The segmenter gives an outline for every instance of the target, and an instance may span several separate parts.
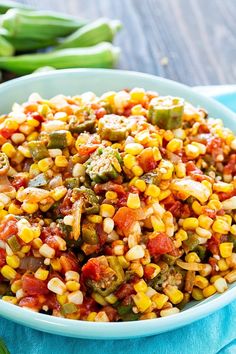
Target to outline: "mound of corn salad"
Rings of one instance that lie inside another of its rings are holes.
[[[221,120],[210,118],[204,109],[194,107],[180,98],[167,96],[161,98],[157,93],[135,88],[130,91],[108,92],[99,97],[90,92],[73,97],[57,96],[47,101],[33,93],[25,104],[13,104],[12,112],[0,117],[0,292],[2,300],[39,312],[67,318],[99,322],[141,320],[177,314],[190,300],[201,300],[218,292],[222,294],[236,279],[236,138],[230,130],[224,127]]]

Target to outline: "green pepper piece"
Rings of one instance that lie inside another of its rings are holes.
[[[63,149],[67,147],[68,146],[67,137],[67,131],[61,130],[57,131],[56,131],[49,134],[49,138],[48,149]]]
[[[193,251],[195,247],[197,247],[199,243],[199,241],[197,235],[196,235],[192,233],[188,233],[188,239],[183,241],[183,245],[186,252]]]
[[[49,180],[46,174],[45,173],[41,173],[31,180],[29,182],[28,186],[31,187],[39,187],[46,186],[48,184]]]
[[[95,214],[99,213],[100,208],[99,204],[99,200],[92,189],[87,188],[83,186],[80,188],[78,188],[74,189],[74,194],[75,198],[79,198],[78,197],[83,199],[83,212],[85,212],[87,214]]]
[[[110,147],[105,147],[107,148],[102,148],[95,152],[91,156],[85,164],[86,169],[86,173],[89,175],[90,179],[97,183],[104,181],[105,182],[109,180],[117,178],[120,172],[121,172],[121,168],[120,164],[121,158],[117,150]]]
[[[179,257],[175,257],[173,256],[168,254],[164,254],[162,257],[162,260],[168,264],[169,265],[174,265],[176,261],[178,258]]]
[[[18,252],[21,248],[21,246],[17,238],[17,236],[13,235],[11,236],[7,239],[7,242],[13,252]]]
[[[105,297],[112,293],[113,292],[124,282],[125,276],[123,269],[118,260],[116,256],[108,256],[104,258],[106,258],[108,262],[109,266],[115,273],[115,279],[113,280],[109,280],[108,283],[109,284],[105,289],[104,286],[104,281],[102,278],[101,282],[96,282],[92,280],[87,281],[90,286],[94,289],[94,291]]]
[[[235,253],[236,249],[236,236],[231,234],[227,236],[229,237],[228,238],[227,242],[232,242],[233,244],[233,250]]]
[[[147,184],[152,184],[159,185],[161,181],[161,175],[160,171],[151,171],[141,176],[140,179],[144,180]]]
[[[10,167],[9,160],[6,154],[1,152],[0,153],[0,176],[6,175]]]
[[[38,161],[45,158],[49,157],[49,153],[43,141],[32,141],[28,143],[28,147],[32,156],[32,157],[34,161]]]
[[[10,354],[10,353],[5,344],[3,340],[2,339],[1,337],[0,340],[0,353],[3,354]]]
[[[118,141],[124,140],[127,136],[128,134],[128,123],[127,118],[117,115],[113,114],[109,114],[101,118],[98,122],[98,133],[101,137],[103,139],[108,140],[113,142]]]
[[[4,282],[1,282],[0,285],[0,296],[3,296],[8,292],[9,288],[9,284]]]
[[[133,305],[125,305],[127,306],[123,305],[119,305],[117,308],[117,310],[118,314],[122,316],[122,315],[126,315],[128,313],[132,311],[132,309]]]
[[[73,133],[78,133],[78,134],[86,131],[88,132],[92,132],[94,130],[95,124],[96,123],[95,120],[87,120],[85,121],[80,123],[74,122],[72,121],[69,126],[69,130]]]
[[[97,245],[99,242],[99,238],[98,236],[95,228],[95,224],[86,220],[85,219],[82,225],[82,237],[84,242],[93,245]]]
[[[196,252],[201,260],[202,261],[204,261],[206,257],[206,247],[201,245],[199,245],[195,247],[193,251]]]
[[[79,178],[68,178],[65,180],[65,184],[66,188],[71,189],[78,188],[79,186]]]
[[[148,110],[148,121],[154,125],[158,125],[159,128],[167,130],[180,128],[182,124],[182,118],[184,110],[184,100],[180,98],[176,97],[168,96],[164,96],[162,97],[158,97],[152,100]]]
[[[63,305],[62,306],[61,312],[65,315],[71,314],[77,312],[78,308],[77,307],[74,303],[67,303]]]

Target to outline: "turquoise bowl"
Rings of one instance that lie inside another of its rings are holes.
[[[73,95],[88,91],[92,91],[99,95],[107,91],[118,90],[125,88],[141,87],[148,90],[155,90],[164,95],[171,95],[183,97],[194,105],[206,108],[211,116],[222,119],[225,125],[234,130],[235,129],[236,117],[234,113],[219,103],[198,93],[194,92],[191,88],[175,82],[161,78],[141,73],[115,70],[89,69],[75,69],[36,74],[13,80],[0,85],[0,114],[9,112],[14,102],[23,103],[31,93],[37,92],[45,98],[49,98],[58,94]],[[8,319],[23,325],[46,332],[73,337],[95,339],[117,339],[139,337],[152,335],[172,330],[187,325],[208,315],[228,304],[236,298],[236,285],[232,284],[226,292],[222,294],[217,294],[201,302],[191,302],[185,310],[175,315],[167,317],[135,322],[99,323],[72,320],[50,316],[33,312],[10,304],[0,300],[0,315]]]

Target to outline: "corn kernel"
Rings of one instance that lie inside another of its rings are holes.
[[[143,170],[140,166],[136,165],[138,166],[134,166],[132,169],[133,174],[138,177],[139,177],[145,172]]]
[[[133,300],[134,300],[135,304],[140,312],[145,312],[151,305],[151,301],[149,297],[144,293],[142,292],[138,292],[138,293],[132,296]]]
[[[98,215],[88,215],[87,218],[90,222],[97,223],[101,223],[103,219],[102,220],[102,216]]]
[[[145,194],[154,198],[157,198],[160,194],[160,188],[157,186],[153,184],[149,184],[145,192]]]
[[[164,293],[168,296],[170,300],[173,304],[177,304],[181,302],[183,300],[184,296],[182,292],[176,287],[171,285],[167,285],[164,289]]]
[[[42,246],[43,242],[39,237],[37,238],[35,238],[32,242],[32,244],[31,244],[33,248],[38,249]]]
[[[110,295],[109,293],[109,295],[105,297],[105,300],[110,304],[115,304],[118,300],[118,299],[115,295],[111,293]]]
[[[41,160],[38,163],[38,167],[41,172],[45,172],[49,170],[53,165],[53,160],[50,158],[45,158]]]
[[[39,252],[40,254],[46,258],[54,258],[55,254],[55,250],[51,247],[46,244],[44,244],[40,247]]]
[[[21,238],[25,243],[27,243],[31,242],[34,238],[34,234],[33,230],[28,227],[24,227],[19,231],[18,235],[20,239]]]
[[[166,147],[166,149],[170,151],[171,152],[175,152],[181,150],[183,146],[183,141],[179,139],[178,139],[175,138],[168,142],[168,143]]]
[[[10,214],[17,215],[21,215],[23,212],[20,207],[13,203],[11,203],[8,208],[8,213]]]
[[[21,280],[17,280],[13,282],[11,286],[11,290],[14,294],[15,293],[22,288],[22,282]]]
[[[73,303],[77,305],[81,305],[83,302],[83,293],[79,290],[73,292],[68,295],[68,301],[71,303]]]
[[[138,188],[140,192],[144,192],[146,189],[146,184],[144,180],[138,179],[137,179],[134,184],[136,188]]]
[[[199,261],[201,261],[199,257],[196,252],[192,252],[188,253],[185,257],[185,261],[189,263],[201,262]]]
[[[143,258],[145,254],[143,247],[139,245],[135,245],[137,246],[132,247],[126,254],[125,256],[126,260],[131,261]]]
[[[3,295],[2,300],[10,303],[16,305],[17,303],[17,298],[13,296],[4,296]]]
[[[221,277],[217,279],[214,283],[214,285],[216,289],[219,293],[222,293],[228,289],[228,286],[225,279]]]
[[[223,242],[225,243],[221,243],[219,246],[221,256],[224,258],[230,257],[232,255],[233,247],[233,243],[231,242]]]
[[[4,265],[1,269],[1,273],[3,277],[9,280],[11,280],[15,278],[17,274],[15,270],[11,267],[8,265]]]
[[[208,230],[208,228],[209,230],[213,222],[213,220],[209,217],[205,215],[200,215],[198,219],[199,223],[199,226],[203,228]]]
[[[80,285],[77,281],[73,280],[70,280],[66,282],[66,284],[67,290],[71,291],[71,292],[79,290],[80,286]]]
[[[36,203],[23,202],[22,206],[21,206],[24,211],[29,214],[31,214],[35,213],[38,209],[38,204]]]
[[[2,152],[4,153],[10,158],[14,157],[16,153],[16,150],[12,144],[7,142],[8,143],[3,144],[2,147]]]
[[[49,290],[59,295],[63,295],[66,291],[66,287],[65,285],[59,278],[55,277],[53,278],[51,278],[48,283],[47,286]]]
[[[103,228],[104,232],[108,233],[109,234],[113,231],[114,227],[114,222],[112,218],[105,218],[103,221]]]
[[[173,307],[173,308],[164,309],[160,311],[160,316],[163,317],[164,317],[176,314],[180,312],[180,311],[177,307]]]
[[[45,281],[47,279],[49,272],[48,270],[42,268],[38,268],[34,275],[35,277],[36,278],[40,280]]]
[[[155,305],[158,310],[161,310],[165,304],[166,304],[169,299],[167,295],[158,293],[157,293],[151,297],[152,301],[156,304]]]
[[[161,190],[159,197],[158,196],[159,201],[163,200],[168,197],[171,193],[171,191],[169,190],[163,190],[162,192]]]
[[[186,231],[182,229],[180,229],[175,235],[176,240],[178,240],[183,241],[188,239],[188,235]]]
[[[194,282],[194,285],[201,289],[202,289],[206,288],[209,284],[209,280],[208,282],[207,278],[204,277],[199,275],[196,275]]]
[[[87,321],[94,322],[97,315],[97,312],[90,312],[87,318]]]
[[[203,291],[203,296],[206,298],[212,296],[214,293],[215,295],[216,289],[214,285],[209,285],[201,291]]]
[[[58,186],[60,187],[56,187],[51,193],[51,197],[56,201],[59,201],[61,199],[65,196],[67,192],[67,188],[63,186]]]
[[[138,194],[133,193],[129,193],[128,196],[127,202],[127,206],[132,209],[136,209],[140,208],[140,199]]]
[[[234,270],[230,272],[225,276],[225,278],[228,283],[232,283],[236,281],[236,270]]]
[[[217,263],[218,266],[220,271],[223,271],[221,272],[228,270],[229,268],[229,267],[225,259],[220,259]]]
[[[113,205],[107,204],[102,204],[100,207],[100,215],[103,217],[108,217],[112,218],[113,217],[115,213],[115,209]]]
[[[154,263],[150,263],[145,266],[145,273],[147,274],[146,276],[150,279],[154,279],[161,271],[161,270],[160,266]]]
[[[198,226],[198,219],[193,217],[189,217],[189,218],[184,219],[183,224],[183,226],[182,224],[184,230],[193,230],[197,228]]]
[[[134,156],[130,154],[126,154],[123,159],[124,165],[126,168],[131,169],[136,165],[136,160],[135,156]]]
[[[227,183],[220,181],[221,182],[214,183],[213,186],[213,190],[217,192],[221,192],[228,193],[232,192],[234,188],[233,184]]]
[[[64,168],[68,166],[68,161],[65,156],[56,156],[55,161],[55,165],[58,167]]]
[[[191,294],[194,300],[199,301],[203,300],[204,298],[203,294],[201,289],[199,288],[194,287]]]
[[[113,200],[117,199],[117,193],[112,191],[107,191],[105,197],[106,195],[106,199]]]
[[[192,204],[192,208],[195,214],[197,215],[201,215],[202,213],[202,208],[201,204],[197,201],[194,201]]]
[[[55,259],[51,259],[50,264],[52,266],[53,270],[58,271],[60,271],[62,268],[60,261],[58,258],[53,258]]]
[[[148,287],[147,286],[146,282],[142,279],[141,280],[134,284],[134,288],[136,292],[144,292],[144,293],[146,292]]]
[[[58,301],[60,305],[64,305],[67,301],[67,295],[65,294],[61,295],[57,294],[56,296],[57,300]]]
[[[188,144],[185,148],[185,152],[187,156],[193,159],[197,158],[200,154],[199,148],[198,147],[191,144]]]
[[[19,267],[20,265],[20,259],[17,255],[13,255],[11,256],[6,256],[6,263],[11,267],[15,269]]]
[[[144,148],[143,145],[142,145],[138,143],[130,143],[125,146],[125,152],[129,154],[134,155],[134,156],[140,154]]]

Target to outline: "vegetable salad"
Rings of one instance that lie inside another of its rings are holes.
[[[0,293],[2,300],[38,312],[66,318],[99,322],[141,320],[150,319],[176,314],[191,300],[199,301],[216,293],[223,293],[236,278],[236,139],[232,131],[224,127],[220,119],[211,118],[203,108],[194,107],[180,97],[160,96],[155,92],[135,88],[130,91],[108,92],[99,97],[90,92],[70,97],[60,95],[47,100],[33,93],[23,105],[14,104],[11,112],[0,117]]]

